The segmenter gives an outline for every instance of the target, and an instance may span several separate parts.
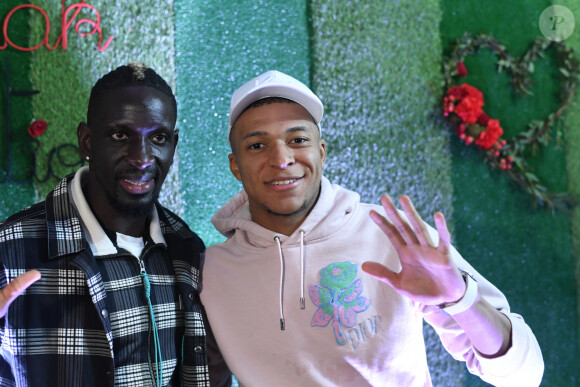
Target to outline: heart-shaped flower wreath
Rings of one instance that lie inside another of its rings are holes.
[[[443,102],[443,113],[455,128],[455,132],[466,145],[474,144],[482,150],[486,161],[492,168],[501,170],[536,199],[538,203],[555,209],[566,210],[577,203],[576,199],[565,193],[550,192],[534,173],[524,159],[524,151],[530,146],[546,145],[550,140],[549,131],[553,125],[570,105],[575,91],[580,73],[578,63],[573,56],[572,50],[560,42],[551,41],[542,37],[536,38],[532,46],[523,57],[516,59],[507,54],[505,47],[491,36],[483,34],[476,36],[467,33],[457,43],[450,57],[445,60],[443,66],[443,73],[446,93]],[[479,48],[488,48],[497,56],[498,73],[505,69],[511,72],[511,82],[517,92],[530,96],[531,78],[534,62],[547,49],[553,45],[560,61],[559,70],[563,78],[561,106],[543,121],[531,121],[526,131],[509,140],[502,139],[503,131],[498,120],[490,118],[483,110],[483,94],[476,88],[467,84],[455,85],[458,78],[466,76],[468,71],[463,61],[467,55],[475,54]]]

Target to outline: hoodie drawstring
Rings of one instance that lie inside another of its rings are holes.
[[[276,241],[278,246],[280,262],[281,271],[280,274],[280,289],[279,293],[280,321],[280,326],[281,330],[285,330],[285,321],[283,311],[283,288],[284,268],[284,264],[281,246],[280,239],[278,236],[273,237]]]
[[[280,261],[280,269],[281,267],[280,276],[279,305],[280,309],[280,326],[281,330],[285,330],[285,320],[283,310],[283,292],[284,270],[284,262],[280,239],[278,235],[274,237],[277,243]],[[301,286],[300,309],[305,309],[304,284],[305,271],[304,268],[304,239],[305,231],[300,229],[300,270]]]
[[[300,230],[300,266],[301,286],[301,290],[300,307],[301,309],[305,309],[304,284],[304,275],[305,277],[304,268],[304,236],[305,232],[304,230]]]

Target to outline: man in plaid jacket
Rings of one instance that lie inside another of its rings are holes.
[[[79,124],[77,134],[81,155],[89,164],[63,179],[45,200],[10,217],[0,225],[0,336],[0,386],[102,386],[125,385],[152,386],[196,386],[227,385],[231,383],[230,374],[211,367],[221,359],[205,320],[205,312],[199,300],[199,273],[205,247],[202,241],[181,219],[158,203],[159,191],[172,163],[179,133],[175,128],[177,111],[175,97],[166,82],[154,71],[137,62],[118,68],[101,78],[92,89],[88,107],[87,122]]]

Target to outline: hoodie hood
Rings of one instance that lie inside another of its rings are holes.
[[[285,256],[284,249],[294,249],[299,244],[300,308],[305,309],[305,259],[304,246],[332,236],[348,224],[360,203],[360,198],[358,194],[331,183],[322,175],[320,194],[318,200],[305,220],[295,231],[292,235],[288,236],[267,229],[252,221],[247,193],[243,190],[226,203],[211,220],[217,230],[240,247],[249,250],[254,250],[254,253],[259,254],[263,251],[274,251],[269,248],[274,248],[280,261],[279,288],[279,299],[280,329],[285,330],[284,303]]]
[[[235,237],[237,241],[249,247],[262,248],[271,246],[276,244],[275,237],[279,237],[282,244],[287,241],[297,241],[303,231],[304,241],[311,242],[327,237],[337,232],[346,225],[349,219],[360,203],[360,197],[357,193],[350,191],[330,182],[326,177],[322,176],[320,196],[312,210],[305,220],[292,235],[288,236],[269,230],[252,221],[247,193],[243,190],[225,204],[212,218],[213,225],[221,234],[228,238]]]

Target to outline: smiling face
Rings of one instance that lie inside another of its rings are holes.
[[[234,153],[230,154],[230,168],[235,177],[241,181],[249,199],[250,210],[254,221],[266,228],[289,235],[299,226],[315,204],[319,194],[322,170],[326,156],[325,142],[320,137],[319,131],[311,116],[300,104],[275,102],[250,108],[240,115],[232,129],[232,145]]]
[[[89,179],[85,194],[94,213],[105,225],[109,219],[138,218],[148,216],[159,194],[162,185],[172,163],[178,139],[177,133],[174,129],[176,120],[174,109],[168,97],[163,93],[151,87],[139,86],[129,86],[104,93],[97,101],[89,113],[90,126],[83,123],[79,124],[78,133],[79,145],[84,156],[90,156]]]

